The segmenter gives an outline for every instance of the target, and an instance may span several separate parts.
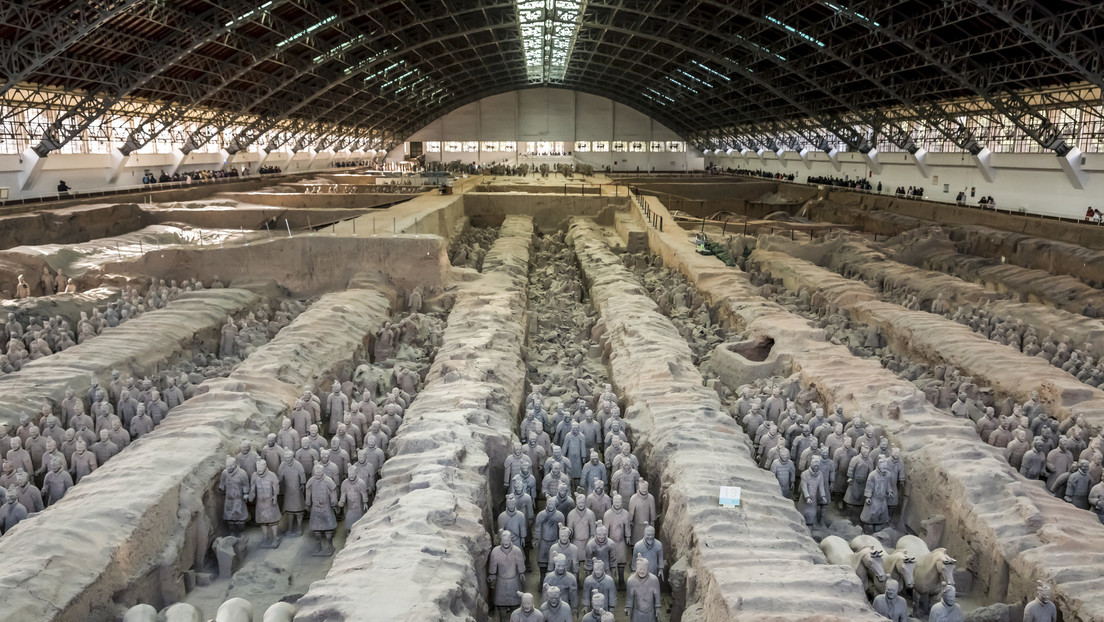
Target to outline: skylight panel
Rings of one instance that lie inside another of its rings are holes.
[[[700,78],[681,69],[677,69],[676,71],[709,88],[713,88],[713,85],[700,79]]]
[[[731,79],[727,76],[703,64],[696,61],[690,61],[695,65],[703,69],[708,72],[717,76],[727,81],[731,81]]]
[[[295,41],[312,33],[337,19],[337,15],[333,15],[285,39],[277,44],[277,48],[281,48]]]
[[[830,2],[823,3],[830,8],[838,12],[864,22],[871,24],[876,27],[880,27],[881,24],[862,14],[852,10]]]
[[[664,94],[649,87],[646,87],[647,90],[657,96],[667,100],[671,102],[671,103],[675,103],[675,100],[668,96]]]
[[[255,16],[266,12],[269,7],[273,5],[273,0],[270,0],[259,7],[255,8],[224,24],[226,28],[236,27],[248,21]]]
[[[743,37],[739,35],[735,35],[737,39],[743,41],[749,45],[765,53],[773,56],[777,58],[782,61],[788,60],[783,56],[772,51],[770,49],[758,44]]]
[[[516,7],[525,56],[528,79],[531,83],[561,82],[564,78],[573,47],[575,38],[585,6],[585,0],[516,0]]]
[[[700,92],[695,89],[686,85],[671,77],[667,75],[667,79],[671,82],[679,86],[696,94]]]
[[[825,47],[825,44],[817,39],[767,14],[766,19],[780,26],[806,40],[820,47]]]
[[[327,52],[316,57],[312,60],[316,64],[328,59],[362,42],[367,38],[367,34],[360,34],[336,46]]]

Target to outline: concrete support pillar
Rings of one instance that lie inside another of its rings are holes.
[[[1074,188],[1083,190],[1088,180],[1087,174],[1081,167],[1082,152],[1074,146],[1069,152],[1064,155],[1056,154],[1058,158],[1060,166]]]
[[[975,157],[975,164],[987,182],[993,182],[995,178],[995,170],[992,164],[992,152],[987,148],[983,148]]]
[[[293,155],[287,151],[279,150],[274,151],[263,154],[257,165],[257,169],[259,170],[261,166],[276,166],[284,169]]]
[[[918,149],[913,155],[916,164],[921,174],[925,178],[930,178],[931,173],[928,161],[928,154],[926,150],[922,149]]]
[[[125,169],[126,165],[129,160],[129,154],[125,155],[117,149],[112,149],[109,155],[109,164],[108,169],[107,184],[111,185],[116,184],[122,173]]]
[[[810,150],[807,148],[802,148],[798,154],[807,169],[811,169],[812,163],[809,158]]]
[[[37,154],[33,149],[29,148],[22,153],[22,169],[17,176],[18,184],[20,191],[25,192],[31,189],[35,184],[40,176],[44,166],[46,158]]]
[[[172,162],[167,171],[169,175],[176,174],[180,168],[188,154],[186,154],[181,150],[177,148],[174,148],[171,155],[172,157]]]
[[[309,148],[310,156],[307,160],[306,165],[304,168],[308,170],[313,169],[316,161],[319,155],[326,151],[318,151],[313,148]]]
[[[882,170],[882,165],[878,159],[879,152],[876,148],[872,148],[867,153],[863,154],[869,168],[876,174],[881,174]]]
[[[837,149],[833,147],[825,151],[833,167],[837,172],[841,170],[841,163],[838,157],[839,153]]]

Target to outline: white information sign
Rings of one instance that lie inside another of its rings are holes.
[[[719,505],[726,507],[736,507],[740,506],[741,500],[741,487],[720,487],[719,498]]]

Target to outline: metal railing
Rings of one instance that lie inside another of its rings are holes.
[[[660,213],[653,212],[645,197],[636,186],[627,186],[629,198],[640,210],[647,222],[654,228],[661,232],[663,231],[664,218]]]

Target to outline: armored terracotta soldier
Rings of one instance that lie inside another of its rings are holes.
[[[334,554],[333,535],[337,525],[335,511],[338,500],[337,487],[333,480],[325,475],[324,469],[321,464],[314,464],[312,477],[307,481],[305,488],[305,502],[310,511],[310,526],[316,537],[317,544],[314,555],[327,556]]]
[[[646,559],[640,558],[635,561],[636,572],[627,580],[625,613],[629,616],[630,622],[658,622],[658,613],[661,607],[660,596],[660,583],[656,575],[649,572],[649,564]]]
[[[586,507],[586,497],[581,493],[576,493],[575,498],[575,506],[566,517],[566,524],[571,531],[571,539],[576,548],[577,555],[575,560],[568,560],[574,562],[571,568],[575,569],[574,563],[585,563],[586,544],[595,534],[596,523],[597,519],[593,511]]]
[[[75,484],[69,472],[64,469],[64,463],[62,458],[55,457],[51,459],[49,470],[45,476],[42,490],[45,494],[45,504],[48,506],[60,501],[69,488]]]
[[[569,564],[573,564],[567,555],[557,553],[553,558],[553,571],[546,574],[542,581],[542,590],[546,593],[552,587],[558,588],[562,597],[571,610],[577,610],[579,606],[578,587],[576,575],[568,570]]]
[[[613,507],[606,512],[603,518],[603,524],[608,530],[609,539],[613,542],[611,547],[617,568],[618,587],[624,588],[624,569],[628,559],[629,540],[631,539],[631,519],[627,509],[623,508],[623,497],[616,493],[613,497]]]
[[[590,460],[583,468],[581,474],[581,485],[585,490],[587,494],[593,492],[595,481],[604,481],[608,478],[605,464],[600,461],[600,457],[597,450],[590,451]]]
[[[869,458],[869,447],[864,445],[860,447],[859,454],[852,459],[847,470],[847,478],[848,486],[844,498],[845,503],[853,514],[857,516],[865,502],[864,494],[867,480],[870,474],[874,470],[874,466]]]
[[[642,479],[638,485],[638,492],[630,500],[629,506],[632,528],[632,536],[631,541],[635,542],[643,538],[646,527],[656,523],[657,515],[655,496],[649,493],[649,483]]]
[[[645,528],[645,534],[643,538],[634,545],[632,557],[634,560],[645,559],[649,562],[649,568],[654,568],[656,576],[661,580],[664,578],[664,561],[663,546],[661,542],[655,538],[655,527],[650,525]]]
[[[541,607],[541,612],[544,617],[544,622],[575,622],[572,610],[570,606],[562,597],[560,588],[555,586],[542,586],[544,602]]]
[[[255,521],[262,527],[263,539],[260,546],[264,548],[277,548],[281,542],[278,536],[278,526],[282,516],[278,500],[281,487],[281,483],[277,474],[269,470],[267,461],[263,459],[255,460],[254,471],[250,479],[250,487],[248,500],[255,503]]]
[[[869,475],[864,490],[864,505],[860,515],[860,519],[866,533],[872,533],[878,530],[881,526],[889,521],[888,501],[894,492],[889,472],[887,459],[881,458],[878,462],[876,470]]]
[[[512,609],[521,605],[520,590],[525,586],[525,563],[524,554],[520,548],[513,545],[513,534],[509,531],[503,529],[500,533],[500,545],[492,549],[489,559],[487,580],[494,588],[493,606],[497,609],[500,622],[504,622]]]
[[[130,433],[124,429],[122,421],[116,418],[112,423],[109,433],[109,438],[120,450],[126,447],[130,444]]]
[[[820,508],[827,504],[829,496],[821,471],[823,467],[820,455],[816,455],[811,458],[809,467],[802,475],[801,480],[798,507],[807,525],[812,525],[818,523],[820,519]]]
[[[42,499],[41,492],[30,479],[30,475],[24,471],[17,471],[15,474],[15,485],[9,490],[9,494],[15,494],[18,498],[20,503],[30,515],[42,511],[45,507]]]
[[[1089,471],[1090,463],[1086,460],[1081,460],[1078,464],[1078,468],[1070,474],[1066,484],[1064,500],[1081,509],[1090,509],[1088,497],[1091,488],[1093,484]]]
[[[344,508],[345,514],[344,518],[346,531],[351,531],[353,525],[368,511],[369,495],[367,481],[359,478],[357,464],[350,464],[347,469],[347,478],[342,482],[338,506]]]
[[[581,600],[583,607],[594,607],[594,596],[604,597],[604,603],[608,603],[611,609],[616,607],[617,601],[617,589],[611,576],[605,573],[608,567],[602,559],[594,559],[591,573],[584,580]]]
[[[1047,585],[1040,583],[1037,589],[1037,594],[1036,598],[1027,604],[1023,613],[1023,622],[1057,622],[1057,612],[1055,604],[1051,599],[1051,588]]]
[[[327,397],[327,412],[329,419],[329,432],[331,436],[336,433],[338,424],[342,421],[344,413],[349,409],[349,401],[347,396],[341,392],[341,387],[340,383],[335,381],[332,386],[331,392]]]
[[[12,529],[19,523],[26,519],[28,515],[28,511],[24,505],[19,501],[19,496],[15,490],[0,490],[0,523],[0,532],[6,533]]]
[[[506,509],[500,513],[497,520],[498,530],[511,532],[518,547],[524,549],[525,543],[528,535],[527,530],[527,521],[526,517],[517,507],[517,499],[511,494],[506,495]]]
[[[249,517],[246,501],[250,491],[250,483],[249,476],[239,468],[238,464],[234,457],[230,456],[226,460],[226,466],[220,477],[219,488],[225,495],[223,517],[227,522],[230,532],[235,535],[240,535],[244,530],[244,526]]]
[[[533,544],[537,549],[537,560],[540,570],[542,579],[549,566],[549,551],[552,544],[556,542],[559,537],[559,528],[564,522],[565,518],[561,512],[557,511],[553,496],[548,496],[545,507],[535,518]]]
[[[964,622],[964,614],[961,606],[955,602],[956,592],[954,586],[947,585],[943,588],[941,600],[933,605],[928,618],[929,622]]]
[[[74,483],[79,483],[82,478],[92,473],[98,466],[95,455],[88,449],[83,439],[78,439],[76,443],[76,449],[69,463],[70,469],[70,473],[73,475]]]
[[[530,593],[523,593],[519,592],[521,603],[518,608],[513,611],[510,617],[510,622],[544,622],[545,618],[543,613],[535,607],[534,596]]]
[[[1033,447],[1024,454],[1019,471],[1026,478],[1030,480],[1040,480],[1046,473],[1046,455],[1044,452],[1044,439],[1037,435],[1033,440]]]
[[[100,431],[100,441],[94,444],[91,449],[98,465],[103,465],[109,459],[118,454],[121,449],[115,443],[111,441],[111,434],[109,429],[104,429]]]
[[[45,449],[38,460],[39,467],[35,472],[35,477],[42,477],[47,473],[50,468],[52,459],[57,458],[61,460],[63,470],[68,470],[68,461],[63,452],[58,449],[58,444],[53,437],[47,437],[45,443]]]
[[[295,536],[302,535],[302,520],[305,509],[305,491],[306,477],[301,463],[295,459],[291,449],[284,449],[282,460],[277,470],[277,476],[280,482],[280,491],[282,503],[282,511],[290,516],[288,533]]]
[[[795,480],[796,468],[790,457],[790,453],[783,447],[778,454],[777,458],[773,460],[770,469],[779,484],[782,495],[787,498],[791,498],[793,494],[793,487]]]
[[[612,499],[605,491],[605,485],[603,480],[596,480],[594,483],[594,491],[587,495],[586,500],[586,507],[593,512],[597,520],[602,520],[605,514],[612,506]]]
[[[515,442],[512,448],[512,453],[505,458],[503,465],[503,488],[508,489],[514,476],[520,474],[522,463],[530,459],[523,451],[523,447],[521,443]]]
[[[893,579],[888,579],[885,585],[885,589],[884,593],[875,597],[873,604],[875,611],[880,615],[888,619],[892,622],[909,622],[909,614],[908,605],[903,598],[899,596],[899,583]]]

